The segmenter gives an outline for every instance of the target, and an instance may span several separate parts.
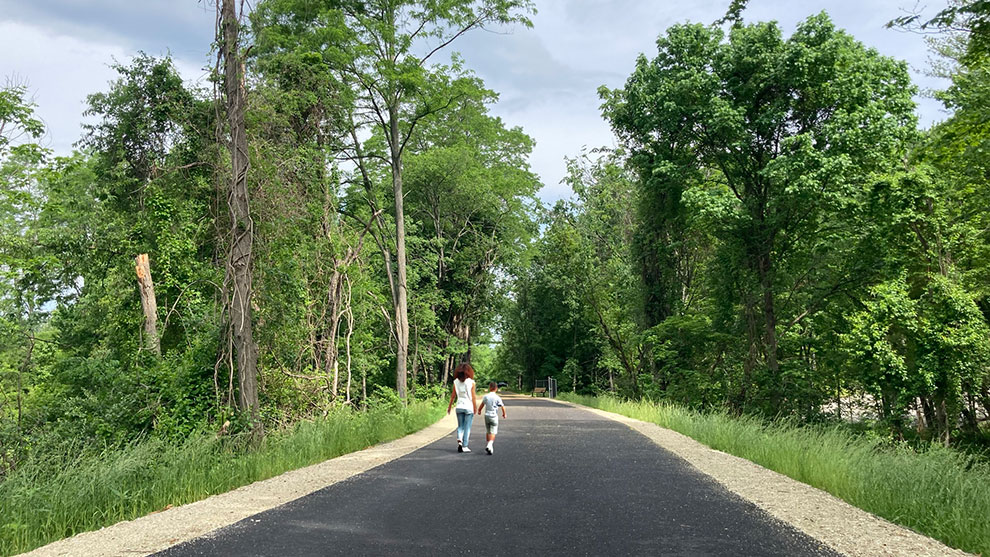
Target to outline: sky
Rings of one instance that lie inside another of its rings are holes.
[[[548,203],[572,194],[561,181],[565,172],[565,157],[575,157],[585,148],[615,145],[614,137],[599,111],[598,86],[621,87],[633,69],[637,55],[656,56],[655,38],[673,24],[691,21],[709,23],[723,16],[730,0],[536,0],[538,13],[532,17],[534,27],[474,31],[452,44],[473,71],[501,96],[491,110],[511,126],[519,126],[537,141],[530,163],[545,185],[538,195]],[[151,55],[170,54],[187,83],[204,85],[216,20],[212,0],[0,0],[0,80],[27,85],[49,132],[43,141],[59,155],[68,154],[81,135],[86,95],[105,90],[116,75],[110,65],[116,61],[127,63],[139,50]],[[825,10],[838,26],[880,53],[909,62],[913,78],[921,90],[945,88],[945,82],[925,75],[930,53],[921,35],[884,28],[885,22],[919,7],[932,14],[943,6],[945,0],[936,0],[926,8],[910,0],[750,0],[744,21],[777,20],[788,36],[802,19]],[[917,98],[920,122],[926,126],[945,117],[939,102],[921,95]]]

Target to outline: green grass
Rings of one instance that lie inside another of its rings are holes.
[[[688,436],[712,448],[741,457],[830,493],[858,507],[962,550],[990,556],[990,465],[970,455],[935,445],[920,452],[835,427],[804,427],[785,422],[770,422],[750,417],[735,417],[722,413],[701,414],[668,403],[630,402],[608,397],[589,397],[563,393],[562,399],[660,425]]]
[[[196,436],[181,444],[171,444],[156,440],[148,440],[97,455],[74,458],[66,455],[40,463],[29,463],[19,468],[0,483],[0,554],[9,555],[25,551],[68,536],[144,515],[163,508],[191,502],[385,441],[398,438],[432,424],[444,414],[440,404],[419,402],[399,411],[384,409],[361,412],[341,410],[319,421],[300,423],[291,430],[269,434],[260,446],[247,450],[244,438],[216,438],[211,435]]]

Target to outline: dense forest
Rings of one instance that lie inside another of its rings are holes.
[[[887,435],[985,444],[990,401],[990,220],[988,181],[988,2],[955,0],[932,20],[905,16],[891,24],[926,33],[950,88],[937,94],[952,115],[929,130],[919,128],[907,65],[864,46],[821,14],[808,17],[789,37],[773,22],[749,23],[738,0],[716,24],[678,24],[659,34],[656,53],[641,56],[623,88],[598,91],[620,147],[589,149],[566,162],[573,198],[545,208],[535,196],[541,185],[528,163],[534,140],[489,112],[498,98],[455,52],[458,38],[477,29],[528,26],[535,6],[528,0],[365,1],[259,0],[246,13],[242,3],[226,0],[217,3],[216,63],[207,89],[186,84],[169,58],[141,54],[116,66],[118,79],[88,97],[89,124],[75,154],[58,157],[39,144],[44,130],[24,85],[10,84],[0,97],[0,477],[38,456],[80,446],[113,447],[141,438],[180,440],[197,433],[246,433],[255,438],[337,411],[443,397],[456,363],[473,360],[482,378],[503,378],[522,391],[548,375],[577,393],[669,400],[692,407],[811,421],[871,418]]]
[[[529,2],[324,2],[272,0],[257,3],[250,13],[237,13],[238,1],[219,4],[214,89],[196,90],[184,83],[170,59],[139,55],[116,66],[119,78],[87,99],[90,123],[73,156],[55,157],[34,142],[44,132],[23,87],[6,87],[0,106],[3,193],[0,198],[0,475],[31,455],[81,440],[114,445],[145,435],[180,439],[196,431],[277,429],[345,405],[361,409],[376,400],[434,397],[461,358],[483,358],[507,283],[535,233],[537,179],[527,165],[533,139],[488,113],[498,96],[451,54],[448,43],[474,28],[528,23]]]
[[[534,244],[530,263],[518,277],[500,348],[500,366],[527,379],[550,375],[579,393],[617,392],[626,397],[671,400],[700,410],[713,409],[811,422],[868,418],[896,438],[986,443],[990,396],[990,212],[987,208],[990,92],[986,2],[953,2],[931,21],[908,15],[890,23],[926,34],[937,61],[932,71],[952,80],[949,89],[936,93],[952,115],[929,130],[919,129],[907,65],[868,49],[821,14],[809,17],[787,38],[775,22],[744,23],[738,1],[721,25],[681,24],[659,35],[656,54],[641,56],[623,88],[599,90],[603,115],[617,134],[619,148],[587,151],[568,161],[568,178],[577,198],[558,204],[542,216],[543,233]]]

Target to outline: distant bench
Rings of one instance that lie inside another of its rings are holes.
[[[532,396],[546,396],[547,390],[545,387],[538,387],[533,390],[531,397]]]

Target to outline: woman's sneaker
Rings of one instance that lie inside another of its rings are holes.
[[[457,451],[458,453],[462,453],[464,450],[463,446],[461,441],[458,441]]]
[[[462,447],[462,452],[469,453],[472,451],[467,447]]]

